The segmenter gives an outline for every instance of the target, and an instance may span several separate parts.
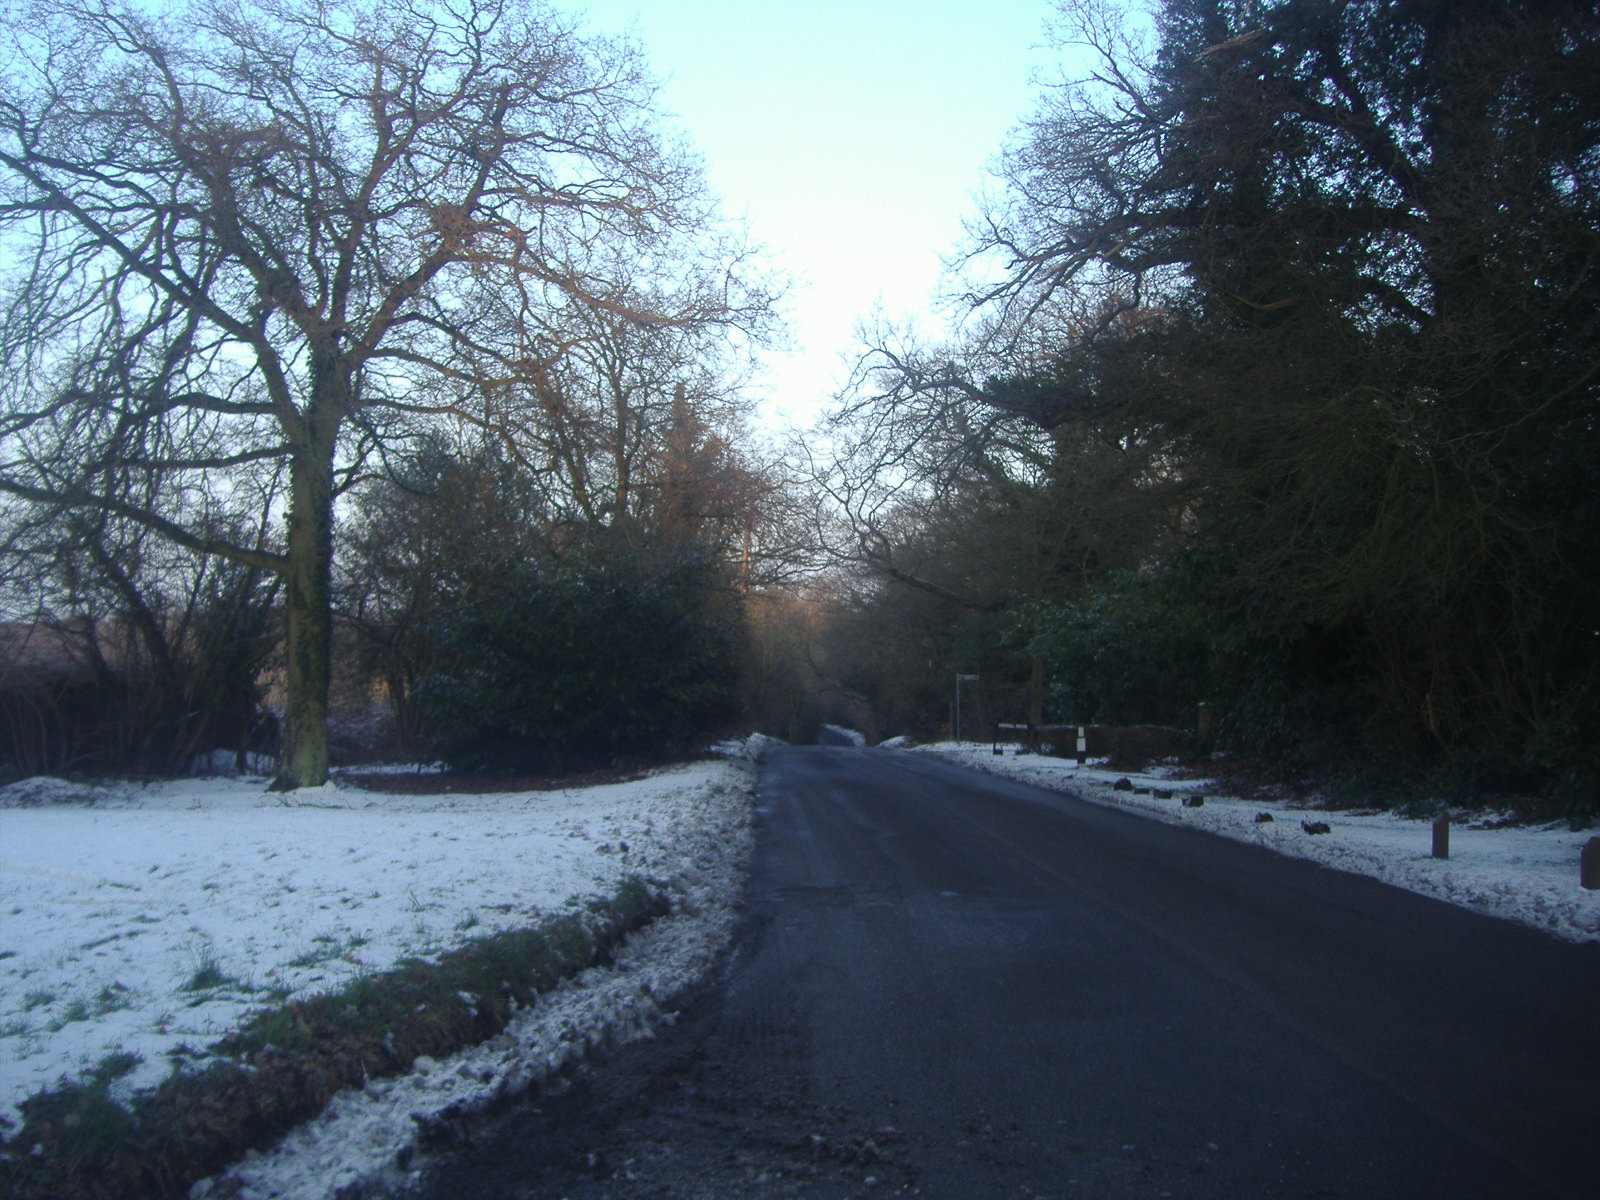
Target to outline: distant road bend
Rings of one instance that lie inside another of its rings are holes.
[[[564,1095],[512,1112],[433,1170],[426,1196],[654,1200],[915,1195],[944,1199],[1349,1197],[1353,1200],[1596,1200],[1600,1195],[1600,946],[1580,946],[1309,863],[912,755],[846,747],[776,749],[763,767],[747,920],[724,970],[664,1036],[598,1064]]]

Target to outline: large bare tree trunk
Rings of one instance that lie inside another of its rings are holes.
[[[279,790],[319,786],[326,782],[328,767],[327,716],[332,654],[331,571],[333,549],[332,438],[325,447],[297,450],[292,463],[286,587],[287,625],[287,671],[282,753],[274,787]]]

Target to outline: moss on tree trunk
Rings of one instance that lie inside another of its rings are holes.
[[[327,722],[332,650],[331,575],[333,548],[332,436],[325,443],[296,453],[292,465],[291,485],[292,503],[288,523],[286,702],[281,757],[274,787],[279,790],[320,786],[326,781],[329,763]]]

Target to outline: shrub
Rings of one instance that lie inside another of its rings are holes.
[[[1036,633],[1032,647],[1043,656],[1055,680],[1050,704],[1058,719],[1075,722],[1178,725],[1191,721],[1196,703],[1208,697],[1210,654],[1206,627],[1199,610],[1174,593],[1166,581],[1127,576],[1118,580],[1114,590],[1094,592],[1081,601],[1055,606],[1039,606],[1026,618]]]
[[[1549,781],[1547,794],[1576,828],[1587,828],[1600,810],[1600,664],[1590,663],[1565,691],[1531,739],[1524,754],[1528,762],[1545,773]]]
[[[433,753],[453,769],[555,772],[640,763],[679,754],[731,715],[737,698],[738,660],[735,626],[712,583],[708,560],[689,553],[654,567],[622,560],[559,571],[525,569],[471,608],[441,623],[433,632],[445,649],[440,664],[419,683],[415,701]]]

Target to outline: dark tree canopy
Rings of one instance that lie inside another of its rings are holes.
[[[1550,764],[1555,742],[1579,752],[1600,654],[1600,89],[1600,7],[1538,0],[1163,0],[1142,32],[1120,7],[1090,1],[1062,6],[1061,40],[1090,56],[1091,73],[1053,86],[1002,162],[1003,191],[975,225],[971,295],[980,317],[955,351],[910,353],[880,345],[849,417],[855,428],[955,430],[968,462],[1002,435],[1043,449],[1056,465],[1033,480],[1095,477],[1082,447],[1100,444],[1128,466],[1121,492],[1161,501],[1113,520],[1140,549],[1102,566],[1134,573],[1049,581],[1032,598],[1072,606],[1066,624],[1080,631],[1110,611],[1097,598],[1166,573],[1184,583],[1128,604],[1153,613],[1177,596],[1205,610],[1217,687],[1238,695],[1236,730],[1275,728],[1280,744],[1333,721],[1396,760],[1478,753]],[[949,450],[893,462],[933,491]],[[1260,697],[1274,689],[1329,699],[1266,715]]]
[[[705,595],[716,574],[714,561],[686,550],[658,563],[642,562],[614,553],[562,566],[512,570],[470,608],[438,617],[433,633],[442,646],[437,661],[419,683],[416,698],[434,754],[454,768],[469,770],[530,770],[555,773],[596,767],[642,765],[688,752],[735,713],[738,677],[737,625],[731,603],[707,604]]]

